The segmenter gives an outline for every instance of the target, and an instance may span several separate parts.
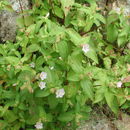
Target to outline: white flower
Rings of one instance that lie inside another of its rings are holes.
[[[60,60],[62,60],[62,57],[59,57]]]
[[[65,93],[64,89],[60,89],[56,91],[56,98],[62,98],[63,97]]]
[[[122,82],[120,81],[118,82],[117,83],[117,88],[121,88],[122,86]]]
[[[46,83],[44,82],[40,82],[39,85],[40,89],[44,89],[46,87]]]
[[[17,86],[18,84],[19,83],[14,83],[13,86]]]
[[[39,122],[38,121],[35,125],[36,129],[43,129],[43,123]]]
[[[47,78],[47,73],[45,72],[41,72],[40,76],[41,80],[43,80]]]
[[[30,67],[33,68],[35,68],[35,63],[33,61],[31,64],[30,62]]]
[[[55,68],[53,66],[49,68],[52,70]]]
[[[82,50],[85,54],[86,53],[90,50],[90,48],[88,44],[84,44],[82,48]]]

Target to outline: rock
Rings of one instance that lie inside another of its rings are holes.
[[[122,113],[122,120],[115,120],[114,123],[118,130],[130,130],[130,122],[129,124],[130,120],[130,116],[126,114]]]
[[[107,3],[106,0],[100,0],[98,3],[99,7],[103,9],[105,9],[106,5],[110,10],[112,9],[116,11],[118,13],[120,13],[122,10],[125,16],[130,16],[130,0],[107,0]]]
[[[80,127],[75,130],[116,130],[116,128],[112,121],[105,115],[100,111],[102,110],[97,110],[97,108],[95,109],[91,112],[90,120],[82,122],[81,121]],[[107,107],[106,109],[108,109]]]
[[[4,11],[3,10],[1,14],[0,12],[0,19],[1,17],[0,22],[0,42],[6,42],[4,41],[9,40],[14,41],[16,32],[16,14],[10,12]]]
[[[109,117],[106,116],[99,112],[99,113],[92,112],[92,117],[91,115],[90,120],[82,122],[80,125],[80,127],[75,130],[130,130],[130,116],[125,113],[122,112],[121,115],[121,121],[120,119],[112,118],[111,116]]]
[[[19,17],[23,10],[26,10],[30,8],[30,5],[29,0],[8,0],[12,7],[14,11],[10,12],[6,10],[1,11],[0,14],[0,42],[4,42],[8,40],[14,41],[15,40],[16,32],[17,27],[16,22],[17,17]]]

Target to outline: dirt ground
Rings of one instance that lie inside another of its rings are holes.
[[[119,118],[115,118],[115,117],[108,109],[107,107],[105,111],[100,110],[98,109],[100,108],[96,108],[99,110],[95,110],[92,111],[90,120],[86,121],[85,121],[81,123],[79,128],[76,129],[79,130],[130,130],[130,117],[129,115],[122,112],[121,112],[120,116],[120,120]]]

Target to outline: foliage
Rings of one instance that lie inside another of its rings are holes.
[[[0,44],[0,105],[0,119],[1,117],[0,125],[2,130],[18,130],[21,128],[28,130],[35,129],[35,124],[39,122],[43,123],[43,129],[50,130],[59,130],[70,124],[75,129],[80,121],[88,119],[91,108],[91,104],[99,103],[100,104],[107,104],[117,116],[120,108],[127,109],[129,108],[130,80],[129,73],[130,75],[130,52],[126,46],[130,39],[130,31],[129,24],[126,17],[113,11],[109,12],[108,16],[103,16],[101,12],[94,1],[87,0],[83,1],[65,0],[33,0],[33,5],[32,9],[28,11],[28,15],[23,16],[17,20],[20,29],[18,31],[15,44],[9,41],[4,44]]]

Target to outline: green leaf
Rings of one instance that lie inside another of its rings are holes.
[[[1,44],[0,49],[0,54],[5,55],[6,53],[6,52]]]
[[[58,48],[60,55],[62,58],[66,58],[68,56],[69,52],[69,50],[68,45],[66,41],[60,41],[58,44]]]
[[[127,43],[128,29],[125,29],[124,27],[123,31],[122,29],[118,36],[117,42],[119,47],[123,45],[125,45],[125,43]]]
[[[60,17],[58,18],[63,18],[64,17],[64,13],[63,13],[62,9],[57,6],[54,6],[54,10],[53,10],[56,16]]]
[[[76,98],[77,102],[81,105],[79,106],[85,106],[86,102],[86,100],[87,102],[89,98],[88,97],[86,94],[81,94],[83,95],[77,95]]]
[[[53,83],[57,81],[58,79],[57,72],[56,74],[53,70],[52,72],[48,67],[45,67],[44,69],[47,74],[47,79],[45,80],[49,83]]]
[[[12,99],[15,98],[15,94],[14,91],[3,91],[2,96],[2,98]]]
[[[31,45],[27,48],[27,52],[30,53],[38,51],[40,49],[38,45],[37,44],[33,44]]]
[[[72,121],[74,119],[74,115],[75,116],[73,111],[68,111],[70,112],[61,113],[58,118],[59,121],[66,122]]]
[[[84,0],[87,2],[92,5],[93,3],[95,5],[96,4],[95,0]]]
[[[4,115],[5,120],[9,123],[11,123],[15,121],[15,120],[19,118],[12,112],[14,111],[9,110],[7,111],[6,112]]]
[[[69,36],[72,43],[73,42],[76,46],[80,45],[80,44],[82,37],[73,29],[67,29],[66,32]]]
[[[82,62],[82,55],[71,55],[73,56],[69,56],[68,59],[68,64],[70,65],[74,72],[78,73],[82,73],[84,68],[83,69]]]
[[[16,23],[17,21],[17,25],[21,28],[25,26],[24,19],[21,17],[19,17],[15,20],[17,20]]]
[[[76,96],[78,89],[79,88],[78,85],[74,84],[70,84],[67,86],[65,86],[65,93],[67,94],[65,94],[67,98],[72,98],[70,97]]]
[[[35,65],[37,70],[41,70],[39,69],[42,68],[42,64],[46,61],[45,60],[43,56],[39,56],[36,60],[36,61]]]
[[[80,84],[82,88],[84,93],[92,100],[94,99],[94,97],[93,88],[91,87],[93,87],[91,82],[87,79],[85,79],[81,81]]]
[[[62,7],[62,8],[64,12],[65,16],[67,16],[69,12],[72,5],[74,4],[75,0],[60,0]]]
[[[91,29],[94,23],[94,20],[89,18],[89,19],[86,20],[86,26],[84,27],[84,31],[87,32]]]
[[[95,15],[98,20],[105,24],[106,22],[105,18],[100,14],[98,13]]]
[[[109,57],[106,57],[102,60],[104,61],[104,65],[106,69],[110,69],[111,67],[111,63],[112,65],[111,60]]]
[[[94,103],[97,103],[103,100],[105,96],[104,96],[106,89],[106,87],[102,86],[96,87],[96,90],[97,88],[95,95],[95,99]]]
[[[6,59],[6,60],[9,64],[14,65],[18,65],[20,60],[18,60],[20,59],[14,56],[8,56],[4,58]]]
[[[33,79],[33,78],[35,74],[35,72],[33,71],[28,70],[24,70],[19,74],[18,79],[24,82],[25,81],[27,81]]]
[[[112,43],[115,41],[116,41],[118,34],[118,29],[115,24],[111,24],[107,26],[107,40]]]
[[[108,105],[115,114],[118,114],[118,108],[119,110],[118,102],[116,97],[113,93],[108,90],[108,91],[105,92],[105,98]]]
[[[27,26],[31,25],[32,23],[33,25],[33,17],[29,15],[25,16],[24,17],[24,24]]]
[[[27,45],[29,40],[27,36],[24,36],[21,41],[20,44],[22,47],[26,48]]]
[[[2,56],[0,56],[0,64],[6,64],[6,59]]]
[[[58,101],[56,97],[54,96],[56,95],[50,95],[48,98],[48,103],[50,107],[50,109],[52,109],[56,108],[57,104],[58,106]]]
[[[116,22],[119,18],[120,17],[116,14],[113,14],[109,15],[107,19],[107,23],[108,25],[113,24],[115,23],[113,22]]]
[[[94,48],[92,48],[91,44],[90,46],[90,50],[86,53],[83,54],[92,60],[96,63],[98,64],[98,58],[96,52]]]
[[[46,97],[50,95],[50,90],[42,90],[39,88],[35,93],[35,97]]]
[[[35,28],[35,33],[38,33],[42,24],[43,24],[44,20],[41,20],[37,22]]]
[[[76,72],[71,71],[69,72],[68,72],[67,76],[67,80],[72,81],[79,81],[80,79],[80,78],[79,74],[74,73]]]

